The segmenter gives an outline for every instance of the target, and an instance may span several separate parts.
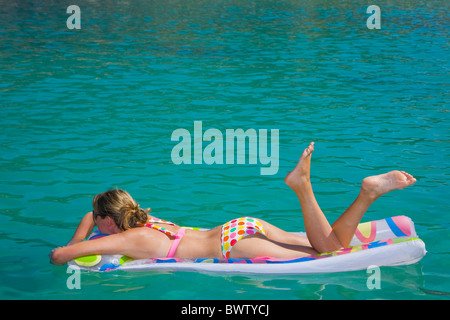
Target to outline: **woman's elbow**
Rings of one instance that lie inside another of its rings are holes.
[[[63,253],[65,247],[58,247],[58,248],[51,250],[53,251],[49,254],[50,260],[51,263],[57,265],[62,265],[69,261],[65,256]]]

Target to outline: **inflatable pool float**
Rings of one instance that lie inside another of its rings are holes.
[[[213,258],[191,259],[165,258],[144,259],[134,260],[124,255],[93,255],[77,258],[67,263],[71,267],[89,271],[108,271],[115,270],[138,271],[184,271],[230,273],[272,274],[310,274],[364,270],[371,266],[395,266],[412,264],[421,260],[426,253],[424,242],[417,237],[413,221],[408,217],[402,215],[393,217],[359,224],[349,247],[341,250],[293,259],[279,259],[267,257],[252,259],[230,259],[226,260]],[[88,239],[94,239],[105,235],[95,231]],[[207,229],[191,228],[195,230],[205,230]],[[302,235],[306,234],[301,232],[293,232]]]

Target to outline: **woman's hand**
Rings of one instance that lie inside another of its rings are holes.
[[[77,228],[72,238],[66,246],[60,247],[53,249],[49,256],[51,263],[57,265],[62,265],[71,259],[67,260],[71,250],[66,250],[68,246],[72,246],[81,242],[91,233],[95,225],[93,217],[93,212],[88,212],[82,219]]]

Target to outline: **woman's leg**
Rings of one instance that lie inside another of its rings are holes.
[[[237,259],[243,258],[244,259],[249,259],[257,257],[262,257],[266,256],[283,259],[288,259],[297,258],[319,253],[309,246],[296,245],[292,244],[280,243],[260,234],[253,234],[255,235],[250,235],[238,241],[233,247],[230,253],[230,258]]]
[[[263,220],[257,219],[263,224],[267,238],[275,243],[281,243],[289,245],[295,245],[297,246],[313,248],[308,238],[285,231]],[[307,175],[309,181],[309,171],[310,159],[309,159],[314,147],[314,143],[311,143],[309,147],[304,151],[297,167],[287,176],[285,180],[296,192],[301,200],[302,205],[302,209],[308,205],[310,205],[312,210],[317,211],[317,213],[321,213],[320,209],[317,202],[306,203],[303,199],[303,195],[299,189],[297,193],[295,186],[298,179],[294,177],[294,171],[301,166]],[[327,231],[332,230],[323,214],[322,214],[320,223],[315,225],[323,226],[321,227]],[[311,188],[309,196],[314,200],[314,195]],[[296,179],[295,182],[290,183],[290,179]],[[311,223],[311,228],[316,224]],[[308,226],[306,230],[312,230]],[[309,219],[308,222],[312,222]]]
[[[304,237],[294,233],[285,231],[271,224],[264,220],[258,219],[263,226],[266,233],[266,237],[271,240],[275,242],[290,245],[295,245],[299,246],[312,248],[312,247],[307,237]]]
[[[304,218],[305,227],[308,238],[303,237],[289,233],[274,226],[265,221],[258,219],[263,225],[266,232],[266,237],[259,234],[246,237],[237,242],[231,252],[231,258],[251,258],[259,256],[272,256],[278,258],[291,258],[304,256],[316,253],[333,251],[348,246],[362,217],[368,208],[377,198],[386,193],[398,189],[402,189],[415,183],[417,179],[403,171],[393,171],[380,175],[368,177],[363,180],[359,195],[349,208],[331,226],[317,203],[310,182],[310,168],[311,154],[314,150],[314,142],[304,151],[296,167],[286,176],[285,181],[293,190],[299,198]]]
[[[306,232],[310,243],[314,249],[320,252],[327,252],[336,250],[348,246],[361,219],[368,208],[377,198],[386,193],[396,189],[402,189],[417,182],[415,178],[403,171],[394,171],[381,175],[369,177],[363,180],[360,194],[351,206],[337,219],[335,223],[331,226],[316,201],[310,181],[310,169],[311,155],[314,150],[314,143],[312,142],[307,149],[305,149],[296,167],[286,176],[285,181],[288,186],[294,191],[299,198],[303,214]]]
[[[372,203],[382,195],[391,191],[398,189],[402,189],[413,184],[417,181],[413,176],[403,171],[392,171],[387,173],[375,176],[368,177],[364,179],[361,185],[361,189],[359,195],[349,208],[333,223],[332,228],[334,232],[341,242],[344,247],[348,247],[356,229],[362,217]]]
[[[300,202],[304,220],[306,234],[313,248],[319,252],[327,252],[337,250],[342,248],[342,244],[337,237],[328,221],[320,208],[315,198],[310,180],[310,171],[311,155],[314,150],[314,141],[303,152],[297,166],[285,177],[285,182],[296,194]]]

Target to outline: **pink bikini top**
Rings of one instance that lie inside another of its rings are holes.
[[[162,224],[175,225],[174,223],[157,218],[152,217],[150,218],[149,218],[147,223],[143,226],[157,230],[167,235],[175,237],[175,238],[170,248],[168,253],[167,258],[172,258],[174,255],[177,249],[179,244],[185,233],[185,228],[181,228],[175,233],[163,227],[156,225],[155,224],[155,223]]]

